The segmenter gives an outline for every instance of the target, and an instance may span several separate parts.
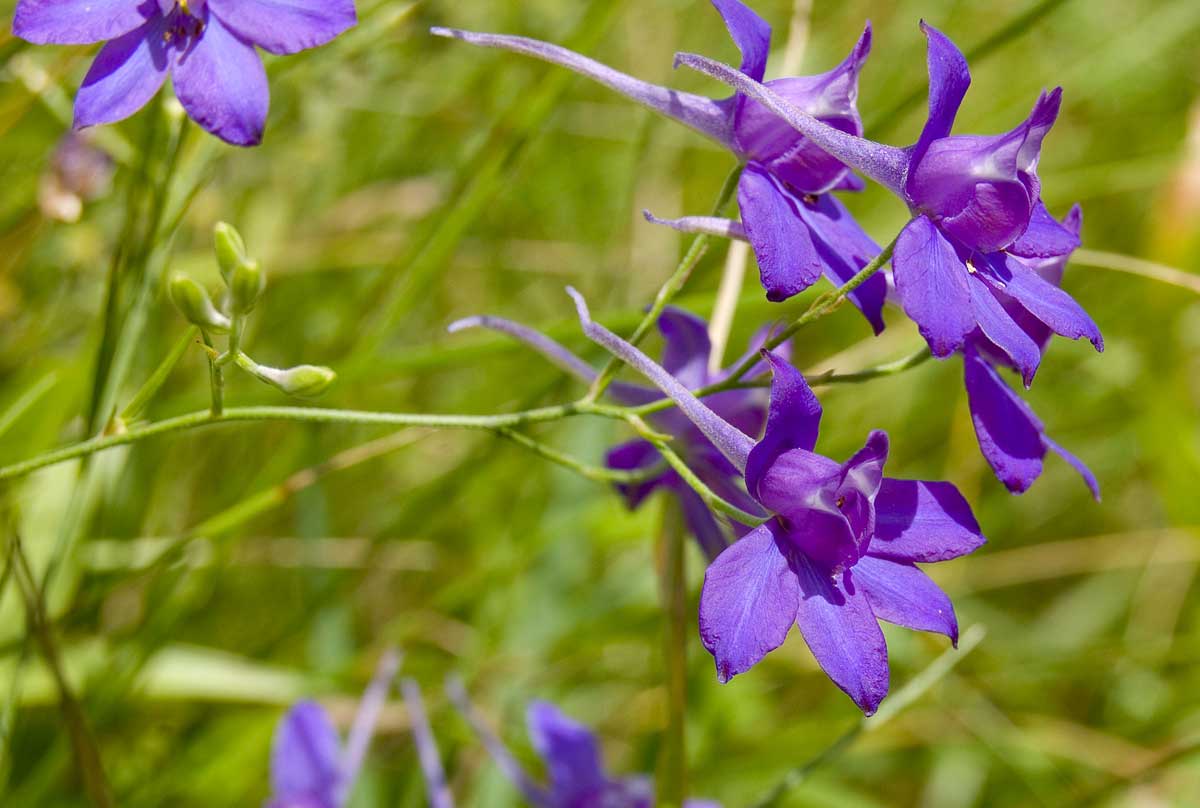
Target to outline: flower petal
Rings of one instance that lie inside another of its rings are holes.
[[[611,469],[623,471],[634,471],[647,469],[664,462],[661,456],[652,444],[644,440],[639,439],[620,444],[608,451],[606,458],[606,466]],[[663,473],[638,483],[620,483],[615,486],[625,498],[627,506],[632,509],[638,507],[645,498],[656,489],[669,481],[669,470],[664,466]]]
[[[664,309],[657,322],[658,328],[664,339],[664,348],[661,365],[687,387],[700,387],[707,383],[707,364],[711,346],[705,321],[693,314],[677,307],[669,306]]]
[[[956,646],[958,637],[958,626],[953,606],[949,598],[927,575],[912,564],[868,555],[863,557],[854,567],[852,573],[855,580],[865,593],[872,610],[877,618],[911,629],[945,634]]]
[[[1031,384],[1042,357],[1041,347],[1013,317],[1012,313],[1004,307],[988,284],[974,275],[969,280],[973,312],[982,333],[1002,352],[1012,361],[1012,365],[1017,369],[1027,387]]]
[[[772,33],[770,25],[751,9],[739,0],[711,0],[713,5],[722,17],[729,33],[742,55],[741,71],[758,81],[763,79],[769,53]]]
[[[269,104],[269,91],[266,74],[261,60],[253,46],[240,39],[226,27],[216,15],[209,14],[203,34],[178,56],[173,71],[173,82],[177,97],[189,115],[205,130],[234,145],[245,146],[256,145],[261,142]]]
[[[975,327],[966,267],[953,246],[940,232],[928,217],[919,216],[908,223],[898,238],[893,259],[895,283],[904,311],[916,324],[936,357],[946,357],[962,346],[966,337]]]
[[[1058,454],[1080,474],[1097,502],[1101,501],[1101,496],[1099,484],[1096,478],[1089,468],[1076,456],[1058,444],[1047,436],[1043,435],[1043,441],[1048,449]]]
[[[699,629],[704,646],[714,657],[719,681],[726,682],[734,676],[750,669],[768,653],[783,643],[795,617],[800,590],[796,575],[771,529],[764,525],[755,529],[721,553],[706,571],[699,604]]]
[[[862,229],[842,203],[831,194],[823,194],[810,201],[803,199],[797,209],[810,229],[813,240],[823,261],[823,272],[834,285],[841,285],[848,281],[881,252],[881,248]],[[883,272],[878,272],[849,294],[851,302],[863,313],[877,335],[884,329],[882,310],[887,294],[887,281]]]
[[[149,20],[161,16],[157,0],[20,0],[15,10],[12,25],[14,35],[35,44],[91,44],[115,39],[142,26]]]
[[[1041,473],[1046,450],[1043,440],[1043,426],[1031,409],[999,376],[997,372],[972,348],[968,347],[963,354],[965,381],[970,411],[980,449],[998,478],[1012,493],[1021,493],[1027,490]]]
[[[710,562],[716,559],[728,546],[728,540],[717,519],[707,505],[691,488],[680,481],[674,491],[679,501],[687,527]]]
[[[985,540],[967,502],[952,483],[884,478],[875,501],[876,517],[875,535],[868,551],[872,554],[911,562],[936,562],[969,554],[984,544]]]
[[[797,210],[798,202],[772,177],[756,163],[749,163],[743,173],[738,184],[738,201],[743,225],[759,265],[761,282],[770,301],[780,302],[805,290],[821,277],[825,266],[814,245],[808,228]]]
[[[1003,284],[1002,290],[1017,301],[1031,314],[1059,335],[1072,339],[1087,338],[1098,351],[1103,351],[1104,342],[1098,326],[1080,305],[1065,291],[1044,279],[1036,272],[1010,256],[999,255],[990,264],[996,276]]]
[[[276,729],[271,752],[271,784],[275,798],[306,797],[319,801],[321,805],[333,806],[342,784],[339,759],[340,743],[337,732],[324,709],[314,701],[302,701],[290,708]]]
[[[1081,211],[1078,205],[1074,206],[1062,224],[1051,216],[1042,201],[1038,200],[1033,210],[1027,229],[1014,243],[1007,248],[1007,252],[1026,258],[1050,258],[1066,256],[1080,246],[1079,229],[1081,222]]]
[[[844,502],[840,496],[839,484],[843,469],[835,461],[799,448],[781,454],[765,471],[757,487],[757,499],[768,509],[779,514],[785,526],[778,534],[780,540],[799,551],[823,570],[838,570],[852,565],[862,553],[871,535],[858,532],[842,509]]]
[[[603,788],[607,781],[603,768],[599,746],[593,733],[585,726],[569,718],[551,704],[539,701],[530,705],[527,712],[527,727],[534,747],[544,762],[549,776],[550,788],[557,804],[570,805],[588,794]]]
[[[922,21],[920,26],[927,39],[927,63],[929,79],[929,110],[926,123],[919,138],[912,151],[912,161],[914,165],[920,162],[929,146],[933,141],[950,135],[956,115],[971,81],[969,70],[965,57],[949,38],[936,29]]]
[[[819,665],[835,684],[850,696],[866,715],[873,714],[889,690],[889,674],[887,650],[883,634],[862,588],[856,586],[851,575],[845,575],[840,583],[805,560],[797,557],[795,567],[800,582],[801,596],[796,622]]]
[[[85,77],[76,97],[74,112],[74,125],[76,129],[119,121],[141,109],[157,92],[165,80],[168,70],[168,56],[163,46],[164,19],[157,16],[134,30],[107,43],[101,49]]]
[[[353,0],[207,0],[208,8],[243,39],[276,54],[289,54],[325,44],[356,24],[357,18]]]
[[[751,495],[755,495],[763,475],[779,456],[790,450],[797,449],[812,451],[817,441],[822,410],[819,402],[801,373],[786,360],[771,353],[766,356],[773,373],[770,401],[764,437],[751,449],[745,468],[746,485]]]

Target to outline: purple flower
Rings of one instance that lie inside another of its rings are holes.
[[[802,375],[783,359],[767,354],[774,374],[765,434],[757,443],[719,417],[641,351],[590,320],[584,301],[572,289],[586,335],[652,380],[743,474],[751,496],[772,516],[727,549],[708,567],[701,595],[699,622],[703,644],[713,655],[721,682],[749,669],[783,642],[795,622],[822,669],[868,715],[875,711],[889,689],[887,649],[877,620],[957,637],[957,621],[949,599],[916,565],[971,553],[985,542],[967,503],[951,483],[889,479],[882,475],[889,444],[885,432],[871,432],[866,445],[843,464],[814,453],[822,409]]]
[[[651,808],[655,804],[653,781],[646,777],[614,778],[605,771],[598,739],[587,727],[569,718],[549,702],[535,702],[529,706],[526,716],[529,736],[538,755],[544,763],[548,781],[545,785],[537,783],[518,764],[502,742],[486,725],[470,703],[460,682],[453,680],[447,684],[449,695],[505,774],[534,808]],[[706,801],[686,800],[685,808],[719,808],[718,804]]]
[[[271,755],[271,795],[264,808],[341,808],[345,805],[365,757],[379,714],[399,665],[399,657],[389,651],[382,657],[360,705],[344,748],[327,712],[315,701],[300,701],[289,710],[276,728]]]
[[[178,99],[191,117],[205,129],[235,146],[255,145],[261,141],[269,103],[267,76],[255,46],[275,54],[290,54],[327,43],[357,22],[353,0],[19,0],[13,22],[13,34],[36,44],[86,44],[105,42],[81,87],[75,102],[75,128],[119,121],[139,110],[154,96],[169,74]]]
[[[639,439],[618,445],[607,453],[607,467],[625,471],[657,471],[636,484],[617,485],[630,508],[637,508],[654,490],[665,490],[677,499],[690,532],[711,561],[727,546],[726,532],[698,495],[668,466],[650,441]],[[674,447],[702,481],[721,496],[747,510],[758,510],[741,486],[741,475],[693,423],[677,410],[671,409],[649,415],[647,419],[656,429],[675,438]],[[704,320],[676,307],[667,307],[656,323],[664,339],[663,365],[684,387],[693,390],[723,381],[742,360],[715,374],[707,369],[711,345]],[[550,338],[520,324],[494,317],[471,317],[450,325],[451,332],[471,327],[486,327],[518,338],[585,383],[595,380],[595,369]],[[705,398],[709,407],[748,436],[758,436],[766,420],[767,392],[761,389],[734,389]],[[613,396],[626,405],[642,404],[659,398],[656,391],[638,385],[618,383],[611,387]],[[764,330],[753,338],[748,355],[756,355],[768,336]],[[774,349],[777,356],[785,357],[790,353],[786,345]],[[765,370],[764,364],[750,370],[750,377]]]
[[[725,146],[747,164],[738,186],[741,229],[754,248],[768,300],[782,301],[804,290],[825,274],[834,284],[844,283],[881,250],[830,191],[862,189],[862,183],[838,160],[787,125],[758,102],[741,94],[718,101],[642,82],[568,50],[531,39],[436,28],[432,32],[480,45],[512,50],[568,67],[692,128]],[[858,75],[870,49],[871,33],[869,25],[848,57],[832,71],[814,76],[781,78],[766,85],[827,125],[856,136],[863,132],[856,104]],[[742,71],[760,82],[764,76],[772,28],[740,0],[712,0],[743,56]],[[883,327],[881,312],[887,289],[883,276],[868,281],[849,295],[878,333]],[[685,231],[703,221],[690,217],[664,223]]]
[[[979,330],[1011,359],[1029,385],[1042,355],[1001,301],[1005,299],[1055,333],[1075,339],[1086,336],[1101,351],[1104,343],[1096,324],[1070,296],[1032,271],[1025,259],[1045,259],[1068,255],[1078,244],[1078,238],[1047,214],[1040,200],[1040,183],[1036,171],[1042,141],[1057,117],[1062,90],[1042,94],[1028,119],[1008,133],[995,136],[951,136],[952,123],[971,79],[964,57],[946,36],[922,23],[928,42],[930,93],[928,119],[917,143],[905,150],[878,144],[824,123],[752,77],[703,57],[683,54],[677,60],[728,83],[765,106],[826,151],[890,189],[905,201],[914,216],[896,241],[893,264],[896,289],[904,310],[916,322],[935,356],[944,357],[962,349],[969,337]]]
[[[965,381],[971,415],[981,450],[999,479],[1014,493],[1021,493],[1028,489],[1041,473],[1044,457],[1049,450],[1057,453],[1079,472],[1096,499],[1100,498],[1098,483],[1086,465],[1047,436],[1043,425],[1032,410],[1003,380],[997,371],[1000,366],[1015,367],[1014,362],[981,332],[977,331],[968,337],[963,349]],[[1029,314],[1016,300],[1002,294],[997,297],[1006,311],[1043,354],[1053,333],[1048,326]],[[1042,258],[1013,257],[1046,282],[1056,287],[1061,285],[1067,255]],[[1076,205],[1063,220],[1062,227],[1072,235],[1078,236],[1082,220],[1080,208]]]

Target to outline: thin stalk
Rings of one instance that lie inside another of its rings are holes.
[[[830,372],[811,377],[807,380],[813,386],[846,383],[860,383],[897,374],[918,366],[933,357],[929,348],[925,346],[913,353],[893,361],[859,371],[841,374]]]
[[[575,472],[588,479],[602,483],[634,484],[645,481],[648,477],[661,472],[661,468],[655,467],[645,470],[629,471],[612,469],[585,463],[577,459],[511,428],[502,427],[493,430],[499,435],[525,448],[541,457]]]
[[[1087,249],[1078,249],[1070,256],[1070,263],[1127,273],[1169,284],[1200,294],[1200,276],[1189,272],[1165,265],[1121,254]]]
[[[210,373],[211,405],[211,415],[215,418],[221,417],[224,410],[223,398],[224,392],[224,375],[222,366],[215,356],[215,349],[211,340],[206,332],[201,331],[202,339],[208,351],[208,358]]]
[[[683,258],[659,290],[652,305],[627,341],[635,346],[654,328],[662,312],[683,287],[706,250],[710,239],[709,234],[699,234],[693,240]],[[612,356],[601,370],[584,400],[590,402],[597,401],[614,379],[622,364],[621,360]],[[738,164],[727,177],[712,211],[714,216],[719,216],[734,196],[744,166]]]
[[[49,372],[17,398],[0,416],[0,436],[6,434],[23,415],[27,412],[52,389],[57,380],[56,372]]]
[[[120,421],[127,423],[139,417],[151,399],[156,395],[184,354],[199,334],[199,328],[191,325],[176,344],[119,415]]]
[[[659,584],[664,616],[664,649],[668,723],[658,766],[659,804],[676,808],[683,805],[687,792],[686,753],[685,738],[687,694],[686,690],[687,670],[687,597],[685,573],[684,532],[680,510],[674,498],[661,497],[662,523],[660,534],[658,561]]]

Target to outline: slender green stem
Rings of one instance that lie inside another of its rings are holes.
[[[120,414],[121,421],[127,423],[139,417],[149,402],[159,391],[175,367],[199,334],[199,329],[191,325],[184,334]]]
[[[573,471],[588,479],[598,482],[605,483],[633,484],[642,482],[662,470],[656,466],[646,470],[630,471],[619,470],[588,464],[536,440],[525,434],[508,427],[501,427],[493,430],[499,435],[531,451],[541,457]]]
[[[709,234],[699,234],[693,240],[681,261],[659,290],[654,302],[627,341],[636,346],[656,324],[661,313],[683,287],[706,250],[710,238]],[[596,378],[584,400],[591,402],[597,401],[614,379],[621,365],[620,360],[614,357],[609,359]],[[733,197],[744,166],[739,163],[726,178],[713,210],[713,215],[720,215]]]
[[[679,506],[675,499],[663,497],[662,502],[662,521],[658,561],[659,583],[665,618],[664,646],[668,723],[659,763],[659,804],[676,808],[683,805],[687,792],[686,751],[685,739],[687,695],[687,592],[685,575],[684,530]]]
[[[1173,285],[1200,294],[1200,275],[1165,265],[1121,254],[1087,249],[1078,249],[1070,257],[1070,263],[1127,273]]]
[[[240,348],[244,327],[244,315],[235,312],[230,319],[230,331],[226,351],[215,361],[219,367],[223,367],[235,361],[241,353]]]
[[[27,390],[0,415],[0,436],[6,434],[22,416],[41,400],[54,387],[56,380],[56,373],[50,372],[43,377]]]
[[[211,403],[211,415],[215,418],[220,418],[224,410],[223,398],[224,392],[224,374],[220,361],[214,356],[215,349],[207,332],[201,331],[202,339],[208,351],[208,358],[210,373]]]
[[[836,384],[849,384],[860,383],[897,374],[918,366],[932,358],[932,353],[926,345],[919,350],[893,361],[859,371],[841,374],[830,372],[811,377],[808,381],[813,386]]]

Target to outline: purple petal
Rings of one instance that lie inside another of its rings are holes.
[[[717,519],[709,508],[693,490],[680,482],[674,492],[679,501],[687,527],[710,562],[716,559],[728,546],[728,540]]]
[[[608,451],[606,458],[606,466],[611,469],[625,471],[634,471],[648,469],[663,463],[663,459],[655,447],[647,441],[638,439],[621,444]],[[670,477],[669,470],[665,468],[662,474],[638,483],[620,483],[615,486],[626,499],[627,506],[632,509],[638,507],[645,498],[656,489],[669,481]]]
[[[699,604],[699,629],[704,646],[714,657],[719,681],[724,683],[734,676],[750,669],[768,653],[783,643],[795,617],[800,594],[799,583],[785,553],[770,528],[764,525],[755,529],[721,553],[706,571]]]
[[[687,387],[700,387],[707,383],[707,364],[711,346],[707,330],[707,323],[702,319],[678,307],[669,306],[664,309],[657,322],[658,328],[664,339],[664,348],[661,365]]]
[[[1097,325],[1078,303],[1066,292],[1041,277],[1038,273],[1011,257],[1001,255],[989,263],[995,275],[983,274],[989,282],[1002,284],[1002,290],[1017,301],[1031,314],[1059,335],[1072,339],[1087,338],[1097,350],[1102,352],[1104,347],[1103,338]]]
[[[140,27],[109,42],[103,46],[85,77],[75,100],[74,125],[76,129],[119,121],[141,109],[157,92],[165,80],[168,70],[168,56],[163,46],[164,18],[155,17]]]
[[[643,216],[650,223],[666,226],[679,232],[693,234],[705,234],[723,238],[747,241],[747,236],[743,227],[739,221],[726,218],[709,216],[687,216],[674,219],[664,219],[656,216],[647,210],[643,210]]]
[[[874,533],[875,514],[873,503],[883,479],[883,469],[889,453],[889,441],[886,433],[878,430],[871,432],[865,445],[841,467],[841,480],[836,492],[838,507],[848,521],[855,536],[858,556],[866,551]]]
[[[552,792],[558,805],[571,805],[606,786],[607,778],[603,770],[600,751],[595,736],[588,728],[564,715],[554,706],[546,702],[533,702],[527,712],[527,726],[534,748],[545,763]]]
[[[1058,454],[1080,474],[1097,502],[1101,501],[1101,496],[1099,484],[1095,476],[1086,465],[1076,456],[1043,434],[1043,441],[1048,449]]]
[[[927,61],[929,80],[929,111],[927,121],[919,138],[912,151],[912,161],[914,165],[920,162],[932,141],[950,136],[956,115],[971,81],[968,65],[964,56],[949,38],[936,29],[922,21],[920,26],[927,39]]]
[[[856,175],[852,173],[847,173],[845,177],[831,190],[839,192],[860,192],[865,190],[867,186],[866,182]]]
[[[795,449],[812,450],[816,444],[822,412],[821,406],[802,374],[782,358],[772,353],[767,355],[773,375],[769,408],[764,436],[752,449],[745,467],[746,485],[751,494],[755,495],[763,475],[782,453]]]
[[[848,166],[872,178],[900,196],[903,192],[903,178],[907,169],[908,156],[905,151],[854,136],[822,122],[796,107],[771,89],[724,64],[698,55],[685,53],[676,55],[676,64],[687,66],[718,80],[762,104],[819,147]]]
[[[339,737],[323,707],[315,702],[302,700],[290,709],[276,728],[272,747],[271,764],[271,785],[275,798],[307,798],[317,801],[323,806],[334,806],[338,795],[343,786],[340,764]]]
[[[357,18],[353,0],[207,0],[208,8],[244,40],[275,54],[289,54],[325,44],[356,24]]]
[[[269,91],[266,74],[260,58],[253,46],[240,39],[226,27],[217,16],[210,13],[203,34],[181,53],[173,70],[173,82],[177,97],[191,118],[207,131],[234,145],[243,146],[255,145],[261,142],[269,104]]]
[[[946,357],[961,347],[966,337],[975,327],[967,270],[955,249],[927,216],[917,216],[905,227],[898,238],[893,258],[895,283],[904,311],[916,323],[935,356]]]
[[[872,715],[888,692],[889,678],[887,650],[883,634],[864,592],[853,584],[853,579],[849,574],[840,582],[801,558],[795,566],[802,594],[796,620],[797,624],[819,665],[835,684],[850,696],[865,714]]]
[[[1051,216],[1043,203],[1039,200],[1034,207],[1027,230],[1006,250],[1015,255],[1026,258],[1049,258],[1066,256],[1080,246],[1079,229],[1082,215],[1078,205],[1074,206],[1062,224]]]
[[[769,24],[740,0],[712,0],[713,5],[722,17],[729,33],[743,57],[741,71],[758,81],[763,80],[769,52],[772,32]]]
[[[738,185],[738,200],[743,226],[752,245],[759,265],[762,284],[770,301],[782,301],[808,288],[821,277],[824,265],[814,246],[808,227],[801,217],[791,196],[774,179],[755,163],[750,163],[743,172]]]
[[[951,600],[926,574],[910,563],[875,557],[867,555],[853,567],[853,577],[865,593],[874,615],[879,619],[911,629],[939,633],[947,636],[957,646],[958,626]]]
[[[937,562],[969,554],[984,544],[985,540],[967,502],[953,484],[945,482],[932,482],[884,478],[875,501],[876,517],[875,535],[869,549],[871,554],[912,562]]]
[[[969,280],[973,312],[982,333],[1002,352],[1011,360],[1013,366],[1019,371],[1026,386],[1030,385],[1040,364],[1042,354],[1041,347],[1013,317],[1011,312],[1004,307],[988,283],[980,279],[976,273]]]
[[[756,496],[763,506],[781,516],[785,527],[778,532],[778,538],[797,550],[824,570],[838,570],[852,565],[865,549],[871,535],[857,532],[842,508],[844,504],[839,487],[843,472],[842,467],[832,460],[802,449],[794,449],[781,455],[766,469],[757,487]]]
[[[577,291],[568,286],[567,290],[574,300],[583,330],[588,337],[646,377],[675,403],[684,414],[739,471],[746,468],[747,458],[754,445],[753,441],[736,427],[723,420],[697,398],[673,376],[637,348],[591,320],[585,300]]]
[[[730,109],[727,105],[701,96],[673,90],[639,80],[615,70],[587,57],[564,48],[524,37],[474,33],[455,29],[436,27],[430,30],[434,35],[457,39],[479,46],[503,49],[537,58],[566,68],[589,78],[647,107],[676,120],[727,147],[731,146],[732,141]]]
[[[840,286],[848,281],[881,252],[881,248],[865,233],[842,203],[831,194],[823,194],[812,201],[802,200],[798,209],[811,231],[812,238],[823,261],[825,274],[833,284]],[[863,313],[877,335],[886,327],[881,312],[887,295],[887,282],[884,273],[879,272],[849,294],[851,301]]]
[[[35,44],[91,44],[115,39],[140,27],[150,19],[161,17],[157,0],[19,0],[14,13],[12,26],[14,35]]]
[[[400,684],[421,768],[425,781],[427,796],[431,808],[453,808],[453,800],[424,706],[419,687],[413,679],[405,678]]]

